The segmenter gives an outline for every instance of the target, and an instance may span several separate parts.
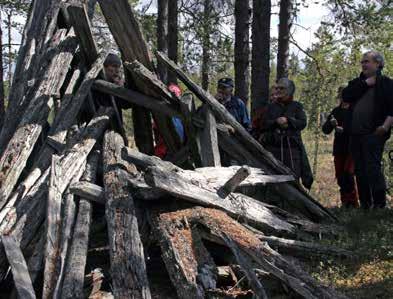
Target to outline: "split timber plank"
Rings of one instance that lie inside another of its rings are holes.
[[[140,29],[140,26],[130,5],[127,0],[119,0],[115,1],[109,0],[98,0],[100,6],[110,30],[114,38],[120,49],[122,56],[125,61],[132,61],[137,60],[150,70],[153,71],[154,69],[151,56],[149,52],[147,44]]]
[[[59,112],[56,116],[53,124],[49,132],[49,137],[54,140],[58,144],[64,144],[68,129],[73,125],[78,112],[90,90],[91,85],[98,74],[102,69],[102,65],[105,58],[103,54],[96,62],[88,73],[86,74],[82,83],[72,98],[68,96],[72,91],[79,76],[79,71],[75,71],[74,73],[66,94],[68,100],[63,103]],[[0,213],[0,222],[3,221],[4,217],[8,210],[15,205],[19,198],[23,198],[50,165],[51,161],[50,157],[57,152],[50,144],[46,144],[40,153],[38,159],[29,175],[19,186],[10,199],[6,207]]]
[[[7,208],[5,215],[0,225],[0,234],[11,233],[21,242],[21,248],[23,251],[33,238],[41,225],[45,217],[46,199],[48,192],[47,184],[49,180],[50,168],[48,168],[25,196],[19,198],[16,204]],[[78,171],[84,165],[84,161],[94,146],[109,124],[109,121],[113,114],[112,108],[101,108],[86,128],[77,139],[79,141],[70,148],[63,154],[62,163],[62,168],[67,178],[72,178],[74,175],[73,171]],[[7,271],[8,264],[3,253],[0,248],[0,280]]]
[[[12,274],[15,285],[19,298],[34,299],[36,298],[35,292],[32,283],[26,263],[23,255],[18,243],[12,235],[2,235],[1,240],[6,252],[9,263],[10,262]]]
[[[57,255],[60,250],[61,217],[62,193],[60,190],[60,180],[62,176],[62,169],[60,165],[60,156],[52,155],[52,163],[50,179],[47,214],[47,233],[45,255],[45,266],[44,275],[43,298],[51,298],[54,290],[57,278],[56,267],[57,259]]]
[[[40,83],[43,74],[38,70],[46,63],[47,55],[52,49],[49,40],[56,29],[57,18],[59,11],[59,6],[58,1],[51,1],[40,0],[31,2],[30,13],[23,32],[22,43],[19,48],[18,57],[14,72],[13,81],[10,87],[8,106],[6,111],[4,124],[0,133],[0,157],[14,134],[14,133],[29,104],[34,91]]]
[[[89,201],[95,202],[101,204],[101,205],[105,205],[106,201],[105,200],[104,191],[103,187],[97,185],[86,181],[82,181],[74,183],[70,186],[70,190],[73,194],[83,198]]]
[[[147,184],[166,192],[171,195],[200,205],[222,209],[237,219],[241,218],[253,224],[271,232],[289,234],[295,234],[295,227],[274,215],[271,211],[266,208],[257,201],[240,194],[232,194],[227,198],[222,198],[215,192],[208,189],[203,185],[199,186],[200,182],[195,184],[188,180],[183,178],[179,173],[165,171],[157,167],[149,167],[145,174],[145,180]]]
[[[71,23],[76,33],[82,51],[81,51],[87,64],[88,65],[92,65],[97,58],[98,54],[97,47],[92,34],[90,21],[87,14],[86,8],[84,4],[81,0],[73,0],[69,1],[70,5],[67,8],[70,18]]]
[[[200,151],[202,159],[202,166],[207,167],[211,166],[212,167],[216,167],[221,166],[221,161],[218,143],[217,130],[217,125],[216,120],[214,116],[209,107],[205,106],[203,109],[203,113],[205,120],[205,125],[203,129],[200,133],[198,137],[199,137],[199,143]]]
[[[75,35],[71,31],[67,36],[62,30],[59,40],[59,44],[56,48],[56,53],[53,57],[50,65],[47,70],[47,74],[42,82],[35,95],[32,99],[17,129],[0,158],[0,209],[5,205],[20,176],[35,145],[40,135],[45,122],[46,122],[51,106],[51,98],[57,94],[65,79],[68,67],[76,50],[77,46]]]
[[[110,250],[111,272],[113,287],[113,293],[116,298],[138,298],[151,299],[149,283],[147,277],[143,246],[140,236],[138,226],[138,221],[133,198],[127,188],[127,179],[128,173],[116,166],[121,162],[120,153],[124,143],[121,136],[112,131],[105,133],[103,149],[104,161],[104,180],[105,196],[107,201],[106,206],[106,217],[108,228],[108,234]]]
[[[92,205],[82,194],[79,201],[78,212],[72,238],[72,242],[67,260],[64,281],[62,287],[61,298],[67,299],[83,297],[83,292],[87,254],[89,239],[90,227],[92,219]],[[97,168],[100,155],[98,151],[93,151],[88,158],[86,169],[82,179],[86,183],[95,181],[97,174]],[[70,191],[72,192],[72,187],[70,187]]]
[[[188,93],[181,97],[180,110],[182,114],[183,122],[187,138],[187,147],[189,148],[186,153],[190,152],[194,163],[196,167],[202,167],[202,158],[200,153],[200,149],[198,145],[197,133],[198,133],[196,128],[193,123],[193,118],[192,118],[196,111],[195,104],[192,94]]]
[[[85,170],[86,156],[79,157],[75,157],[76,163],[74,161],[75,169],[64,169],[61,161],[53,154],[52,163],[48,200],[47,225],[47,233],[46,256],[44,278],[43,298],[59,298],[64,274],[65,263],[68,250],[75,218],[76,208],[73,195],[67,189],[70,182],[79,180]]]

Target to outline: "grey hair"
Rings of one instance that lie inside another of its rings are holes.
[[[379,68],[381,71],[384,67],[384,63],[385,64],[384,58],[382,54],[376,51],[372,50],[370,51],[368,51],[363,54],[363,57],[367,55],[371,55],[375,62],[376,62],[379,64]]]
[[[293,81],[288,79],[289,78],[280,78],[277,82],[277,84],[281,84],[285,86],[288,94],[289,96],[293,96],[295,92],[296,88],[294,83]]]

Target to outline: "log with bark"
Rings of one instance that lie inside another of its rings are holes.
[[[156,229],[161,233],[158,237],[164,248],[163,253],[168,260],[167,268],[169,273],[173,276],[173,280],[176,284],[178,295],[183,294],[192,298],[200,298],[200,290],[195,286],[196,268],[197,262],[194,254],[187,249],[194,244],[193,231],[196,230],[204,239],[228,246],[239,262],[243,270],[249,273],[250,284],[254,290],[258,289],[259,298],[266,298],[265,293],[253,274],[250,265],[247,260],[257,264],[260,269],[268,272],[298,295],[305,298],[347,298],[332,289],[321,285],[307,274],[302,269],[288,261],[282,256],[270,248],[266,243],[262,242],[251,232],[229,217],[223,212],[212,209],[204,208],[178,209],[174,211],[169,208],[161,207],[153,217]],[[173,264],[175,264],[176,272],[172,273]],[[189,287],[190,281],[194,283],[194,288]]]
[[[142,298],[146,299],[151,298],[151,294],[146,272],[145,260],[142,243],[140,237],[136,212],[132,195],[127,191],[127,176],[131,175],[117,165],[121,163],[121,149],[124,144],[120,135],[110,131],[105,134],[103,149],[104,161],[104,180],[105,196],[107,201],[106,206],[106,218],[108,226],[108,235],[110,248],[111,266],[111,271],[113,286],[113,290],[115,298]]]

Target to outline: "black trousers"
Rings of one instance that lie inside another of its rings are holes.
[[[355,165],[355,171],[360,203],[363,208],[368,209],[372,207],[379,208],[384,208],[386,205],[386,191],[387,187],[384,175],[382,171],[382,157],[385,143],[387,139],[386,137],[381,137],[374,134],[370,134],[368,135],[355,135],[351,136],[351,150]]]

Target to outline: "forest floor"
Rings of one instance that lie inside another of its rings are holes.
[[[389,209],[378,211],[365,212],[359,209],[346,209],[340,208],[338,188],[335,181],[332,152],[332,138],[325,138],[319,144],[318,167],[315,182],[312,191],[313,195],[320,199],[321,203],[330,208],[337,215],[345,229],[333,240],[325,239],[321,242],[350,250],[354,253],[352,259],[343,260],[335,258],[327,259],[323,262],[319,261],[311,262],[308,266],[314,277],[326,284],[331,285],[351,298],[393,298],[393,219],[392,200],[388,203]],[[305,139],[311,163],[313,163],[312,152],[313,146],[307,135]],[[385,167],[388,181],[392,182],[392,178],[389,174],[389,167]],[[393,148],[390,143],[386,147],[386,151]],[[389,166],[386,161],[385,165]]]

